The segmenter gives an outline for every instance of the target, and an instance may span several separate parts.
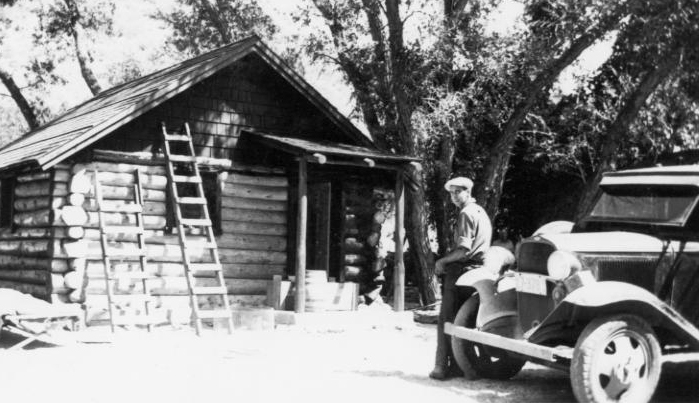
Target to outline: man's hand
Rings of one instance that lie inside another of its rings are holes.
[[[435,263],[435,274],[438,276],[444,275],[445,273],[445,264],[442,259],[438,259]]]

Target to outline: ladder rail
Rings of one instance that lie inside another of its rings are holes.
[[[197,335],[201,335],[202,327],[202,318],[214,316],[227,319],[228,332],[232,333],[233,325],[229,302],[222,270],[220,270],[221,263],[208,209],[208,205],[204,203],[190,204],[201,208],[201,219],[193,219],[197,226],[205,228],[207,242],[212,264],[219,268],[215,271],[219,289],[204,293],[205,287],[197,287],[194,275],[193,264],[188,253],[184,222],[188,220],[183,217],[181,205],[194,198],[190,197],[180,198],[176,183],[185,183],[196,186],[196,199],[206,200],[205,194],[191,134],[188,123],[185,122],[184,127],[185,135],[168,135],[165,123],[162,124],[163,144],[172,206],[178,234],[185,273],[195,325]],[[223,309],[219,309],[218,316],[211,313],[217,309],[201,311],[197,295],[219,295],[222,300]],[[173,162],[190,165],[193,179],[183,181],[182,175],[176,175]],[[170,141],[187,142],[189,156],[173,155],[170,145]]]
[[[110,328],[112,333],[115,333],[114,314],[114,299],[111,281],[110,280],[111,272],[110,274],[111,263],[107,252],[109,247],[106,233],[102,230],[105,226],[105,222],[102,211],[102,191],[97,169],[93,170],[93,178],[95,190],[95,199],[97,207],[98,222],[100,229],[100,241],[102,252],[103,269],[105,281],[105,285],[107,296],[108,311],[110,320]]]
[[[134,301],[139,297],[143,297],[146,324],[149,333],[152,329],[150,302],[150,292],[147,281],[147,257],[145,253],[140,253],[138,259],[141,275],[139,276],[143,289],[141,294],[116,294],[113,287],[115,281],[120,281],[120,276],[112,274],[112,260],[109,253],[121,253],[117,251],[112,251],[109,245],[108,234],[113,234],[104,217],[103,204],[102,186],[99,180],[99,171],[93,169],[95,194],[100,232],[100,243],[102,251],[103,269],[106,289],[111,332],[115,332],[115,324],[122,324],[115,315],[115,307],[123,304],[117,302],[117,295],[121,299]],[[142,208],[125,208],[121,214],[135,214],[135,226],[123,226],[131,230],[130,233],[137,233],[138,251],[146,251],[143,211],[142,207],[144,204],[142,183],[139,169],[134,171],[133,206],[138,206]]]
[[[135,177],[134,190],[134,200],[136,205],[144,206],[143,189],[140,169],[136,169],[134,173]],[[135,213],[136,226],[141,230],[137,234],[137,241],[139,249],[145,251],[146,250],[143,213],[141,208],[141,210]],[[139,255],[140,271],[145,274],[147,271],[147,255]],[[150,294],[147,280],[145,276],[141,280],[144,294]],[[144,308],[146,316],[150,318],[151,316],[150,301],[146,300],[144,303]],[[152,323],[148,321],[147,326],[148,332],[152,331]]]

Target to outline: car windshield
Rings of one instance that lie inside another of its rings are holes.
[[[655,223],[682,224],[687,219],[696,198],[697,189],[689,187],[647,186],[616,186],[603,188],[603,192],[592,211],[589,217],[607,220],[638,221]]]

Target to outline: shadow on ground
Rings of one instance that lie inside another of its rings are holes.
[[[570,384],[568,376],[565,372],[537,366],[528,366],[514,378],[508,381],[500,381],[481,379],[471,381],[460,378],[456,378],[445,381],[436,381],[424,376],[396,371],[355,371],[359,375],[371,377],[392,377],[429,387],[436,387],[478,402],[489,403],[541,402],[576,403]],[[656,403],[680,403],[699,402],[699,363],[687,363],[679,364],[673,363],[664,365],[660,384],[652,401]]]

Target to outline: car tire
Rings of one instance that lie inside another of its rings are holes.
[[[658,340],[654,332],[647,322],[634,315],[617,315],[595,319],[587,325],[579,338],[574,351],[570,372],[572,388],[577,400],[582,403],[601,403],[624,402],[642,403],[650,401],[657,386],[661,370],[662,354]]]
[[[504,355],[500,357],[495,357],[489,354],[481,345],[462,339],[452,336],[451,341],[452,352],[456,362],[466,377],[471,377],[475,374],[483,378],[503,380],[510,379],[520,372],[526,361],[524,360]],[[479,301],[478,295],[474,295],[467,300],[460,308],[454,320],[454,325],[469,328],[475,328],[477,313],[478,313]]]

